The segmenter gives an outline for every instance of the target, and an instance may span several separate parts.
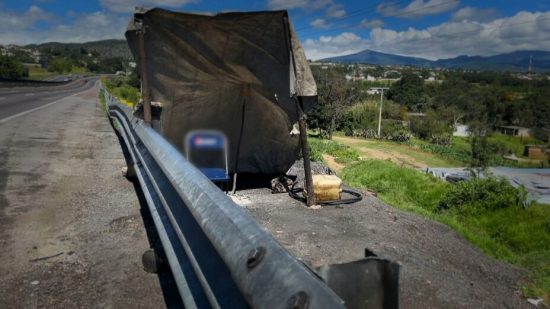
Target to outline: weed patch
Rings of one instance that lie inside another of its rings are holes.
[[[310,137],[308,141],[310,145],[310,152],[311,160],[320,162],[323,161],[322,154],[327,154],[333,156],[335,159],[335,161],[341,164],[348,164],[355,161],[359,160],[359,152],[348,146],[345,146],[331,140],[324,140]]]
[[[414,212],[447,225],[490,256],[522,266],[529,270],[532,282],[525,283],[522,289],[525,296],[543,298],[547,304],[550,300],[550,205],[532,204],[524,208],[525,191],[513,188],[507,181],[499,179],[476,179],[470,182],[453,185],[439,180],[432,176],[413,169],[401,167],[389,161],[372,159],[368,160],[359,160],[359,155],[353,148],[340,145],[335,142],[310,138],[310,144],[314,160],[322,160],[322,154],[328,154],[337,158],[346,165],[341,174],[344,181],[352,186],[376,191],[379,198],[388,204],[400,209]]]

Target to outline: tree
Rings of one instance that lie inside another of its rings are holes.
[[[58,57],[52,60],[49,65],[48,70],[54,72],[61,73],[59,74],[66,72],[71,72],[72,68],[72,62],[67,59],[66,59]]]
[[[410,122],[410,129],[418,138],[426,140],[439,144],[446,144],[450,141],[451,131],[451,127],[445,117],[442,117],[442,113],[437,111],[432,110],[428,110],[424,116],[419,116],[411,117]]]
[[[22,63],[12,58],[12,57],[0,55],[0,78],[9,79],[18,79],[28,77],[28,71]]]
[[[474,176],[481,171],[486,170],[489,165],[491,158],[491,150],[487,139],[488,131],[483,123],[471,123],[469,127],[470,135],[471,152],[470,167],[472,172]],[[477,170],[477,173],[473,172]]]
[[[421,111],[425,109],[428,99],[424,85],[424,80],[417,75],[412,73],[405,73],[400,80],[393,84],[388,91],[388,99],[392,100],[399,103],[407,106],[411,111]]]
[[[349,83],[343,80],[334,80],[330,82],[322,84],[319,95],[319,106],[323,109],[322,113],[324,114],[324,121],[322,129],[326,129],[328,139],[331,140],[334,132],[340,123],[346,111],[354,100],[358,98],[358,93],[351,82]]]

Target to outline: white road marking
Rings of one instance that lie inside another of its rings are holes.
[[[8,117],[1,119],[0,120],[0,124],[2,124],[9,121],[19,117],[42,109],[60,102],[65,99],[68,98],[75,96],[85,91],[89,90],[91,89],[87,89],[80,92],[62,98],[47,104],[28,110]]]

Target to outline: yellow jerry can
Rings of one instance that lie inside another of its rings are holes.
[[[314,193],[316,201],[327,201],[340,200],[342,191],[342,180],[335,175],[312,175]],[[304,189],[304,193],[307,194],[307,193]]]

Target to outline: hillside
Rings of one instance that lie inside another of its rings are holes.
[[[532,56],[532,67],[533,71],[543,72],[550,71],[550,51],[520,51],[490,56],[460,56],[453,58],[445,59],[441,59],[434,61],[426,59],[389,54],[369,50],[365,50],[360,52],[348,55],[341,56],[322,59],[319,61],[342,63],[366,63],[382,65],[404,65],[434,67],[457,69],[486,70],[495,71],[527,71]]]
[[[133,58],[132,57],[126,41],[124,40],[118,40],[110,39],[112,40],[107,40],[79,43],[65,43],[51,42],[39,44],[33,44],[25,46],[25,48],[42,50],[46,49],[53,50],[62,50],[67,49],[71,50],[84,48],[88,53],[96,52],[100,58],[110,58],[121,57],[127,59]]]
[[[460,56],[455,58],[438,60],[432,64],[437,67],[458,68],[481,70],[498,70],[503,71],[507,70],[512,71],[527,71],[531,56],[532,58],[532,67],[534,71],[550,71],[550,52],[546,51],[517,51],[515,52],[483,57],[484,56]]]

